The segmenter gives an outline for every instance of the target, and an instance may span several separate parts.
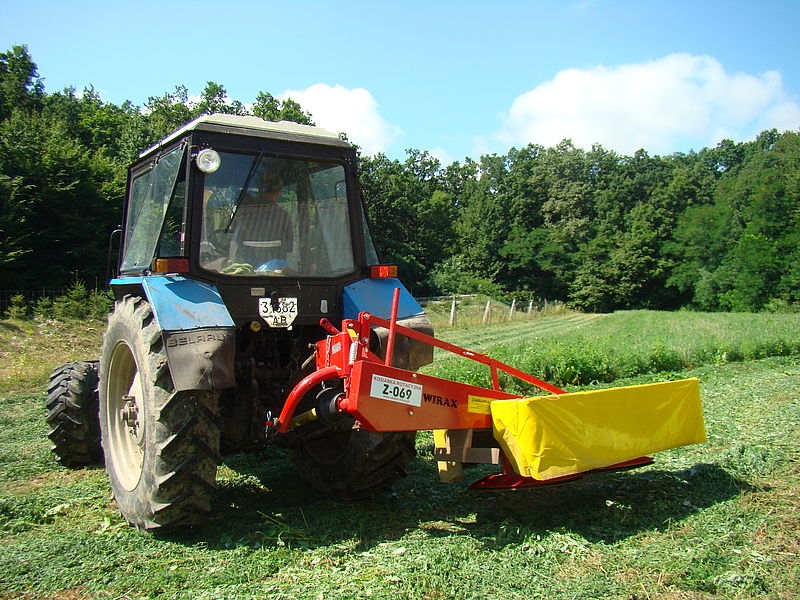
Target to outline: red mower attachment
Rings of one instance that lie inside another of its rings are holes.
[[[494,491],[531,488],[565,483],[593,471],[635,468],[653,462],[646,454],[684,445],[706,441],[698,379],[570,393],[501,362],[397,324],[398,293],[396,289],[389,321],[364,312],[355,320],[345,320],[340,331],[326,320],[321,323],[331,335],[316,344],[316,371],[301,381],[291,392],[275,425],[281,434],[315,416],[295,415],[296,408],[307,393],[322,384],[337,391],[331,400],[333,412],[354,417],[356,427],[378,432],[433,430],[440,477],[443,481],[461,480],[465,463],[490,463],[502,465],[502,473],[488,476],[472,485],[477,489]],[[393,348],[398,334],[488,366],[493,387],[484,388],[392,367]],[[543,390],[540,396],[525,398],[501,390],[500,372]],[[386,327],[389,333],[383,360],[369,349],[371,328]]]

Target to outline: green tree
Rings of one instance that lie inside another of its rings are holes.
[[[27,45],[14,45],[10,51],[0,53],[0,121],[9,118],[15,110],[31,111],[39,109],[41,101],[44,95],[44,86],[38,75],[38,69],[28,52]]]
[[[197,116],[217,113],[239,115],[245,115],[247,112],[243,104],[237,100],[229,101],[224,86],[209,80],[201,95],[200,101],[193,108],[193,115]]]
[[[679,217],[672,239],[665,246],[665,253],[671,258],[672,266],[666,284],[677,291],[684,300],[684,305],[691,304],[702,310],[717,310],[719,306],[718,297],[721,283],[718,278],[721,273],[715,275],[734,240],[731,234],[732,213],[728,204],[724,202],[717,202],[711,205],[701,205],[688,207]]]
[[[31,192],[30,184],[26,184],[22,176],[10,176],[4,173],[0,173],[0,272],[4,272],[23,260],[26,254],[31,251],[28,245],[30,234],[28,224],[30,217],[30,210],[27,199]],[[0,136],[0,144],[3,140]]]
[[[191,121],[195,116],[189,104],[187,87],[183,86],[176,86],[174,92],[166,93],[159,97],[149,97],[145,107],[148,115],[146,120],[149,140],[152,143],[165,137],[174,130]]]
[[[313,125],[312,116],[301,108],[300,104],[290,98],[281,101],[277,99],[271,94],[260,91],[257,96],[253,104],[252,111],[253,115],[266,120],[275,122],[283,120],[295,122],[300,124]]]
[[[800,197],[797,192],[797,172],[800,167],[800,136],[794,132],[788,132],[778,137],[773,130],[761,134],[754,143],[758,149],[729,183],[720,187],[721,199],[730,203],[735,224],[741,232],[728,257],[729,267],[734,274],[732,288],[721,295],[721,307],[730,310],[758,310],[773,298],[781,298],[787,301],[796,301],[798,297],[797,289],[792,287],[796,274],[797,245],[799,228],[798,209]]]
[[[406,160],[402,163],[380,154],[375,157],[362,157],[360,164],[363,192],[367,209],[371,219],[373,235],[380,252],[387,260],[399,264],[404,283],[423,294],[429,292],[426,282],[428,275],[437,264],[452,254],[455,241],[454,225],[456,209],[452,195],[445,190],[439,161],[426,152],[408,150]]]
[[[500,252],[512,230],[511,206],[508,200],[508,157],[497,155],[483,155],[478,164],[471,161],[464,166],[473,171],[475,176],[467,180],[459,205],[459,215],[455,227],[458,251],[463,269],[477,278],[496,282],[504,267],[505,262]]]
[[[118,220],[121,206],[118,195],[108,197],[109,183],[114,181],[114,167],[100,156],[94,155],[70,135],[62,122],[34,114],[15,112],[11,118],[0,123],[0,193],[0,211],[4,223],[11,217],[17,219],[11,231],[4,225],[2,251],[5,267],[0,274],[0,289],[62,287],[75,279],[75,271],[80,270],[82,277],[92,282],[103,279],[107,252],[107,235]]]
[[[565,299],[586,310],[695,307],[710,310],[751,310],[800,302],[800,133],[767,130],[750,142],[722,141],[697,153],[651,156],[643,149],[626,157],[596,146],[587,152],[565,140],[551,148],[534,145],[443,167],[428,151],[408,150],[405,160],[389,160],[385,155],[361,156],[363,194],[372,220],[373,235],[385,259],[400,265],[403,280],[418,293],[485,291],[495,294],[525,290],[546,297]],[[104,277],[108,233],[119,223],[127,164],[142,150],[202,113],[248,114],[245,103],[229,98],[223,85],[208,81],[197,102],[190,101],[186,86],[148,100],[144,108],[104,102],[92,87],[77,93],[72,87],[48,96],[26,46],[15,46],[0,58],[0,287],[63,286],[79,277],[87,282]],[[261,118],[313,124],[312,117],[297,102],[260,91],[250,111]]]
[[[597,220],[595,196],[614,171],[617,163],[616,155],[596,146],[589,153],[574,147],[570,140],[564,140],[554,148],[528,147],[525,152],[510,152],[510,180],[515,191],[512,199],[514,227],[500,253],[507,258],[507,269],[499,278],[508,285],[531,290],[542,296],[566,299],[568,287],[579,266],[580,248],[588,243],[596,234]]]
[[[798,240],[800,196],[796,179],[800,165],[800,137],[795,131],[779,135],[774,131],[766,131],[753,142],[722,145],[726,156],[734,156],[739,161],[714,174],[719,179],[713,194],[713,204],[705,204],[705,199],[687,207],[678,219],[673,242],[667,245],[675,266],[667,283],[690,295],[693,305],[706,310],[758,310],[775,299],[788,303],[798,302]],[[708,153],[700,152],[700,158],[707,157]]]
[[[94,152],[102,152],[111,160],[116,161],[122,170],[133,156],[125,145],[124,133],[134,118],[139,115],[137,110],[128,102],[120,106],[104,102],[93,88],[86,89],[78,96],[73,88],[67,88],[61,92],[48,95],[44,98],[42,113],[47,119],[60,121],[66,129],[66,133]],[[136,152],[141,151],[141,146]]]

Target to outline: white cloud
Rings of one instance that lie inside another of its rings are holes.
[[[310,113],[315,124],[336,133],[345,132],[350,141],[360,146],[365,154],[372,155],[385,151],[402,132],[399,128],[388,123],[380,114],[377,103],[369,91],[362,88],[349,89],[339,85],[331,86],[320,82],[302,90],[287,90],[279,99],[290,97],[299,103],[303,110]]]
[[[670,55],[647,63],[562,70],[552,79],[517,97],[502,118],[502,126],[494,138],[507,146],[534,143],[550,147],[569,137],[576,146],[588,149],[594,142],[624,154],[631,154],[642,147],[652,154],[662,154],[714,146],[725,137],[740,141],[753,138],[764,129],[795,130],[800,126],[800,106],[784,89],[780,73],[772,70],[757,76],[744,73],[728,73],[716,58],[682,53]]]

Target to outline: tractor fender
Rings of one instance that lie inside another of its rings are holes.
[[[416,300],[399,280],[395,278],[372,278],[360,280],[345,287],[343,297],[344,318],[356,320],[360,312],[366,312],[384,319],[390,319],[393,293],[396,288],[400,288],[400,297],[397,318],[402,319],[423,315],[424,311]]]
[[[367,312],[375,316],[388,320],[391,316],[392,297],[396,288],[400,289],[397,319],[398,324],[424,333],[433,337],[433,326],[421,306],[397,278],[381,278],[379,279],[364,279],[345,287],[343,297],[344,319],[357,319],[359,312]],[[393,366],[413,371],[433,361],[433,346],[399,335],[395,344]],[[372,332],[373,336],[373,349],[380,356],[384,356],[389,332],[387,328],[375,327]]]
[[[112,286],[119,286],[129,291],[136,284],[149,302],[161,334],[175,391],[222,389],[233,387],[235,383],[234,365],[235,359],[235,324],[215,285],[178,276],[141,276],[136,283],[130,278],[112,280]]]

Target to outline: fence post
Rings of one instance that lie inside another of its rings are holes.
[[[527,313],[528,317],[530,317],[532,315],[533,311],[533,299],[531,299],[528,306]]]
[[[451,305],[449,324],[452,327],[456,325],[457,318],[456,303],[456,297],[457,296],[453,295]]]
[[[512,301],[509,314],[509,321],[513,320],[515,311],[516,309],[516,299],[512,299]]]
[[[491,313],[491,300],[487,300],[485,308],[482,322],[487,325],[490,321]]]

